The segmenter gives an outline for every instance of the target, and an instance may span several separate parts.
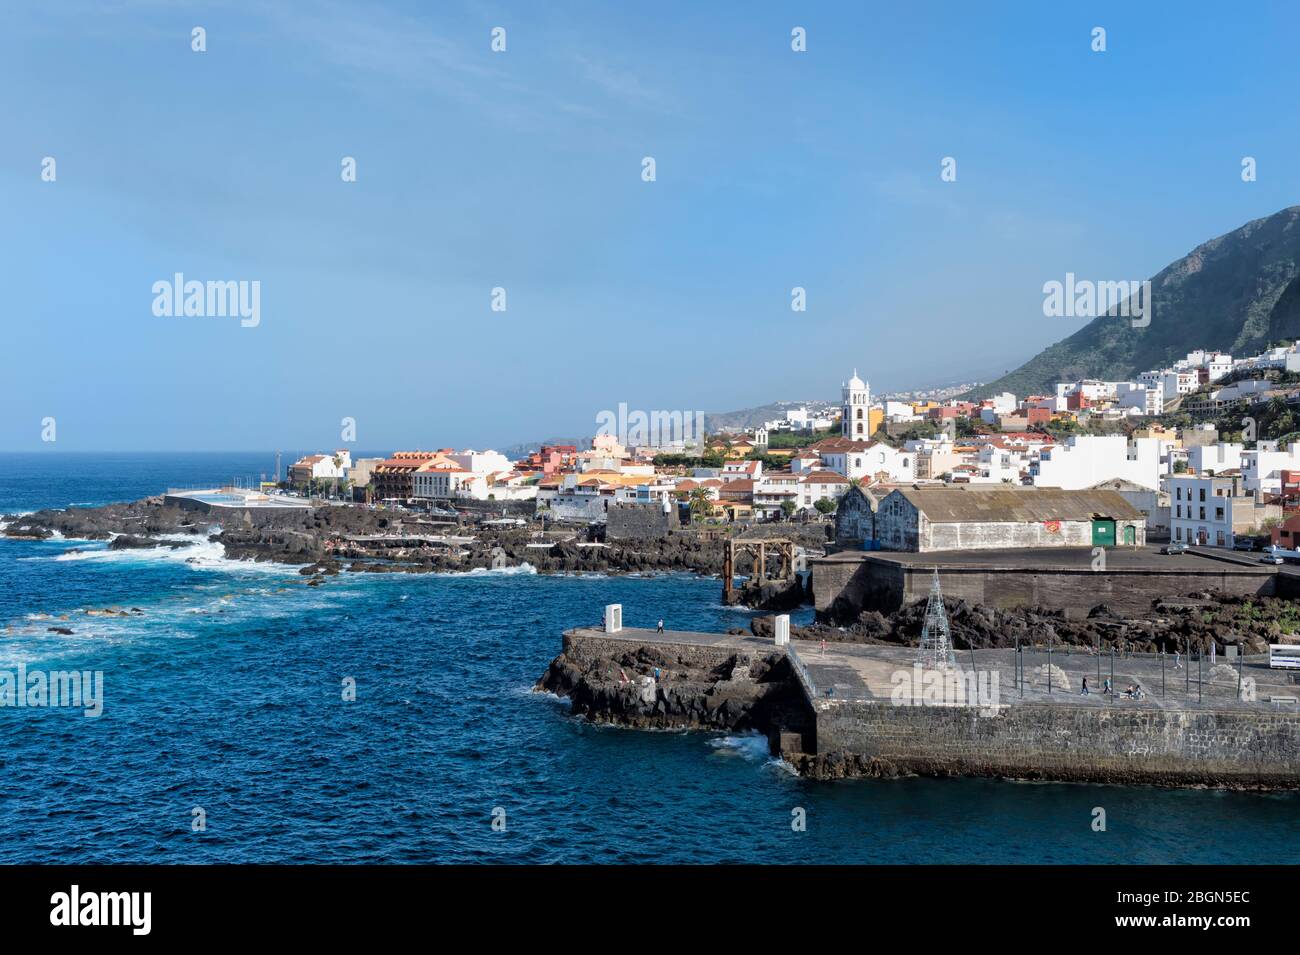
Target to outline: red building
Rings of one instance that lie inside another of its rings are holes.
[[[1272,544],[1278,547],[1290,550],[1300,547],[1300,513],[1287,519],[1273,528],[1270,535]]]

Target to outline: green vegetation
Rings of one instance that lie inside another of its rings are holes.
[[[695,456],[683,454],[664,454],[656,455],[653,462],[656,467],[688,467],[721,468],[725,462],[722,454],[706,453],[699,456]]]
[[[837,436],[839,432],[835,429],[825,429],[812,431],[790,432],[774,432],[769,434],[768,449],[795,449],[802,448],[829,437]]]
[[[907,441],[933,438],[945,433],[945,429],[935,422],[927,419],[912,425],[898,436],[897,441],[901,443]],[[990,431],[983,424],[964,416],[960,416],[954,419],[955,436],[959,438],[976,436]],[[883,433],[878,431],[878,435]]]

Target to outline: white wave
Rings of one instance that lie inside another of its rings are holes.
[[[167,539],[179,539],[185,546],[177,548],[166,547],[111,550],[106,546],[94,549],[77,549],[50,557],[23,558],[27,560],[88,561],[110,563],[181,563],[195,570],[251,571],[286,576],[298,575],[298,568],[290,565],[227,558],[223,544],[202,538],[196,540],[190,535],[168,535]]]
[[[0,533],[3,533],[6,529],[18,521],[6,521],[0,520]],[[30,511],[25,511],[11,512],[15,518],[23,518],[36,512]],[[5,508],[0,508],[0,514],[6,514],[10,513]]]
[[[773,757],[768,760],[766,765],[784,774],[798,778],[798,772],[792,764],[781,758]]]
[[[760,734],[747,734],[743,735],[726,736],[709,740],[709,746],[721,753],[738,755],[748,760],[757,762],[761,761],[766,762],[769,758],[769,746],[767,738]]]
[[[536,575],[538,570],[530,564],[525,562],[516,566],[501,568],[477,568],[467,571],[452,571],[435,573],[434,576],[445,577],[507,576],[524,575]]]

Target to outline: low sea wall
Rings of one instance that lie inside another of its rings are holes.
[[[563,655],[576,663],[584,665],[597,661],[617,658],[629,652],[630,648],[642,645],[626,638],[593,636],[591,631],[571,631],[566,631],[563,637]],[[707,670],[722,666],[736,656],[738,648],[727,646],[703,645],[666,640],[643,644],[646,648],[669,656],[686,666]]]
[[[811,776],[920,774],[933,775],[979,775],[1086,782],[1182,786],[1199,785],[1232,788],[1296,788],[1300,783],[1300,715],[1294,711],[1119,709],[1054,704],[1001,706],[996,715],[982,715],[980,709],[963,706],[908,706],[882,701],[817,704],[815,754],[796,755],[794,761]]]

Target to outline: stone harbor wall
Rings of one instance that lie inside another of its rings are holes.
[[[992,607],[1042,607],[1082,615],[1102,603],[1123,614],[1149,613],[1153,600],[1207,588],[1231,595],[1274,595],[1275,575],[1240,571],[1235,564],[1208,562],[1167,570],[1123,568],[1104,571],[986,566],[945,566],[938,568],[944,596]],[[861,560],[810,560],[816,608],[822,618],[845,621],[864,610],[890,613],[929,594],[932,568],[923,564],[908,566],[864,554]]]
[[[606,515],[606,535],[608,540],[642,540],[662,538],[680,526],[676,505],[665,512],[660,504],[621,504],[611,506]]]
[[[930,775],[979,775],[1123,784],[1200,785],[1233,788],[1296,788],[1300,783],[1300,712],[1263,710],[1199,711],[1147,709],[1129,710],[1088,706],[1015,704],[998,708],[997,715],[982,715],[977,708],[958,706],[905,706],[884,702],[817,703],[815,753],[787,755],[800,772],[813,777],[886,776],[915,773]]]

